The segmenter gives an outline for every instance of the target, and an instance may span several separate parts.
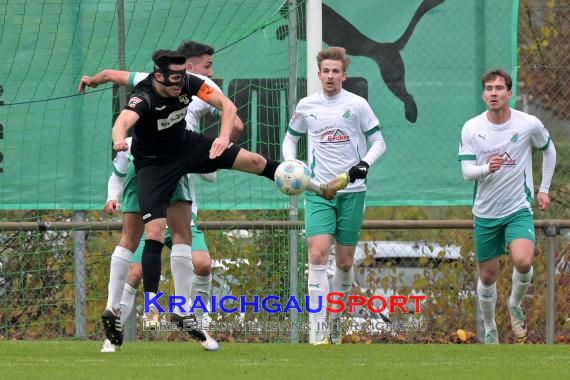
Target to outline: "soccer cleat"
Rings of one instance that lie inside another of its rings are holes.
[[[315,335],[315,339],[313,343],[311,344],[314,346],[327,346],[331,344],[331,342],[328,335],[328,332],[324,331],[316,331]]]
[[[120,348],[117,346],[113,345],[109,339],[105,339],[103,346],[100,352],[107,353],[111,353],[115,352]]]
[[[333,326],[333,327],[331,330],[330,336],[331,344],[336,345],[338,345],[342,344],[342,337],[341,330]]]
[[[121,322],[120,317],[115,315],[112,310],[106,309],[103,313],[101,317],[106,336],[110,343],[116,346],[122,345],[123,339],[123,335],[122,326]]]
[[[526,318],[520,306],[511,307],[510,304],[508,308],[511,320],[511,324],[512,330],[519,343],[524,343],[527,338],[527,329]]]
[[[207,337],[204,331],[198,329],[198,325],[197,320],[194,314],[190,314],[186,316],[182,316],[176,313],[172,313],[170,320],[175,323],[181,331],[186,331],[190,336],[192,338],[201,342],[207,342]]]
[[[156,307],[152,305],[150,306],[149,307],[149,312],[143,314],[143,329],[146,330],[157,330],[159,327],[159,313]]]
[[[349,177],[347,173],[341,173],[333,179],[326,184],[321,185],[321,189],[322,195],[321,195],[324,199],[331,200],[335,197],[337,192],[347,187],[349,182]]]
[[[219,350],[219,346],[218,344],[205,330],[201,330],[202,333],[206,336],[206,340],[200,342],[202,346],[202,348],[206,351],[217,351]]]
[[[485,336],[484,343],[487,344],[499,344],[498,335],[498,333],[496,329],[494,329],[485,332]]]

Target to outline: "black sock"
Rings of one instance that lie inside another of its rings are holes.
[[[155,240],[145,240],[145,243],[142,255],[142,269],[144,292],[150,292],[157,293],[160,279],[161,269],[161,251],[164,245],[163,243]]]
[[[274,181],[274,178],[276,170],[280,163],[281,162],[277,161],[267,158],[267,162],[265,167],[260,175],[265,177],[271,180],[272,181]]]

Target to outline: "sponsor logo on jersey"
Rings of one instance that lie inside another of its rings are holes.
[[[160,111],[165,109],[166,107],[164,104],[163,106],[157,107],[155,107],[155,110]]]
[[[138,103],[142,102],[142,99],[139,98],[135,96],[136,97],[132,97],[129,99],[129,103],[128,105],[129,107],[134,109]]]
[[[516,165],[516,161],[513,159],[511,157],[508,153],[509,152],[504,152],[502,155],[503,161],[502,165],[505,166],[512,166]]]
[[[516,160],[512,159],[508,152],[504,152],[502,153],[496,153],[492,154],[488,157],[487,162],[488,163],[493,157],[498,156],[502,158],[502,166],[515,166],[516,164]]]
[[[169,114],[167,118],[157,120],[157,126],[159,131],[166,129],[171,127],[185,118],[187,107],[184,108],[176,111],[175,111]]]
[[[185,104],[189,104],[190,101],[187,95],[186,94],[178,96],[180,102],[184,103]]]
[[[339,129],[334,129],[336,130],[330,130],[322,134],[321,133],[320,142],[323,143],[347,143],[350,141],[350,137],[346,135]]]

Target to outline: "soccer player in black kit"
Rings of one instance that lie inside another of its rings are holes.
[[[179,230],[188,228],[183,215],[178,215],[169,209],[169,198],[181,177],[187,173],[209,173],[221,169],[231,169],[261,175],[273,181],[278,162],[228,143],[236,113],[236,107],[226,96],[206,85],[202,79],[185,72],[185,57],[171,50],[159,50],[153,53],[154,72],[136,86],[130,96],[128,104],[115,121],[112,132],[113,150],[120,151],[128,149],[126,141],[127,130],[134,126],[134,136],[131,150],[137,175],[137,186],[140,210],[145,224],[145,243],[142,260],[144,290],[151,300],[157,293],[161,270],[160,254],[163,246],[167,221],[173,235]],[[221,127],[219,136],[215,139],[186,129],[185,117],[187,107],[194,95],[221,111]],[[348,180],[346,174],[342,174],[324,186],[312,182],[308,189],[328,199],[332,199],[338,190],[346,187]],[[156,321],[158,316],[155,310],[155,315],[145,317]]]

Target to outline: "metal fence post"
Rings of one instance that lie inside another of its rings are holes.
[[[126,52],[125,29],[124,0],[117,0],[117,9],[118,29],[117,27],[118,39],[119,67],[121,70],[125,70],[126,66]],[[124,339],[128,341],[136,340],[137,336],[136,325],[136,301],[133,307],[133,311],[124,323]],[[119,110],[122,110],[126,106],[128,94],[126,86],[119,86],[118,90],[119,98]]]
[[[476,313],[476,327],[477,341],[480,343],[484,343],[485,331],[481,312],[479,302],[477,291],[477,286],[480,274],[479,267],[476,262],[476,267],[475,290]]]
[[[547,272],[546,281],[547,290],[546,299],[546,344],[554,344],[555,340],[555,334],[556,330],[555,323],[556,310],[555,289],[555,263],[556,259],[555,256],[555,244],[556,236],[560,233],[560,229],[555,224],[548,224],[543,226],[543,232],[548,237],[548,241],[546,253],[546,268]]]
[[[291,117],[297,101],[297,5],[296,0],[288,0],[289,53],[289,61],[290,65],[288,85],[288,101],[289,117]],[[298,248],[299,231],[296,227],[289,230],[289,296],[298,299]],[[291,197],[289,208],[289,221],[298,221],[298,196]],[[289,308],[289,321],[292,326],[296,326],[298,319],[298,311],[294,308]],[[289,335],[290,343],[299,343],[299,331],[294,327],[292,327]]]
[[[86,338],[86,270],[85,266],[86,236],[86,230],[73,230],[74,242],[74,285],[75,293],[74,297],[75,311],[75,338]],[[77,222],[85,222],[85,213],[82,211],[75,211],[73,214],[73,220]]]

